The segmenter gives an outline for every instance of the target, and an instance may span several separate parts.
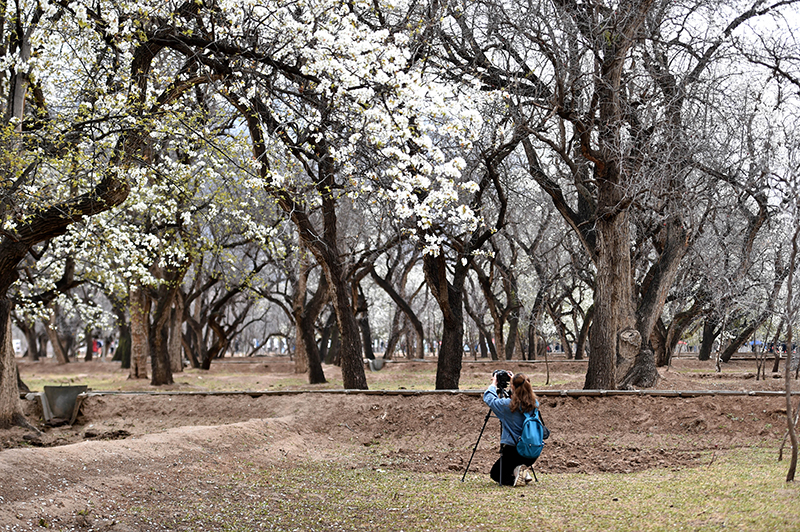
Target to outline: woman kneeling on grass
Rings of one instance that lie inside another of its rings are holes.
[[[500,457],[491,469],[490,476],[494,481],[501,485],[521,486],[530,482],[532,478],[528,469],[535,460],[530,460],[522,457],[517,453],[516,444],[520,437],[525,419],[525,412],[533,414],[539,403],[528,378],[522,373],[513,374],[507,372],[510,378],[511,397],[499,397],[497,389],[498,379],[496,371],[492,383],[484,393],[483,400],[500,420],[502,424]]]

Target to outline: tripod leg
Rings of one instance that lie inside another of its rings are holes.
[[[501,486],[504,484],[502,483],[503,477],[503,446],[501,445],[500,449],[499,470],[499,476],[498,485]]]
[[[466,468],[462,477],[462,482],[464,482],[467,471],[468,471],[478,446],[483,433],[485,429],[489,419],[491,417],[492,411],[490,410],[487,414],[485,418],[484,423],[477,440]]]

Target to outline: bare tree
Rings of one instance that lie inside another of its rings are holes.
[[[650,340],[682,261],[701,228],[701,219],[686,218],[692,210],[694,183],[720,178],[712,173],[725,159],[700,148],[696,140],[710,137],[725,117],[714,112],[715,63],[728,63],[732,34],[749,20],[781,6],[754,7],[732,16],[720,13],[710,32],[682,25],[680,21],[711,6],[687,6],[658,1],[606,3],[564,0],[553,3],[504,4],[497,2],[459,5],[442,24],[442,60],[479,78],[487,88],[506,92],[518,126],[524,126],[529,134],[523,140],[529,170],[582,243],[595,268],[593,323],[589,334],[591,353],[585,384],[586,388],[615,388],[619,386],[652,386],[657,378],[655,358]],[[648,213],[652,221],[638,234],[630,229],[638,222],[636,212]],[[640,280],[633,276],[634,267],[643,274]]]

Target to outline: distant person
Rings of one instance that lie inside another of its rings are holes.
[[[492,383],[484,393],[483,400],[500,420],[502,427],[500,445],[500,457],[491,468],[490,477],[500,485],[522,486],[533,480],[528,470],[534,461],[522,457],[517,453],[516,444],[520,437],[525,419],[525,412],[533,414],[539,403],[528,378],[522,373],[513,374],[506,371],[496,371],[493,375]],[[510,383],[510,398],[504,388]]]

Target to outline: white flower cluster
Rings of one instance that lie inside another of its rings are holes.
[[[359,19],[377,9],[401,19],[406,5],[360,1],[303,0],[271,4],[269,9],[251,2],[218,4],[224,18],[237,23],[227,37],[243,45],[253,46],[285,65],[299,65],[306,80],[301,82],[295,75],[278,75],[275,67],[243,59],[237,77],[228,84],[241,95],[238,104],[248,106],[250,100],[258,97],[280,127],[267,141],[271,170],[265,179],[271,187],[303,188],[307,170],[284,150],[289,142],[312,152],[324,141],[326,154],[335,162],[338,182],[351,197],[372,193],[377,184],[383,189],[383,198],[392,202],[400,219],[415,218],[411,230],[426,229],[441,223],[460,225],[463,230],[473,230],[480,221],[464,203],[465,195],[474,192],[476,185],[462,176],[466,165],[463,156],[470,150],[483,124],[479,109],[493,96],[465,87],[470,93],[459,93],[455,87],[421,65],[410,63],[416,28],[411,26],[402,32],[374,29]],[[312,207],[320,202],[318,197],[303,198]],[[254,177],[248,183],[251,187],[266,184]],[[245,35],[257,35],[256,41],[247,41]]]

